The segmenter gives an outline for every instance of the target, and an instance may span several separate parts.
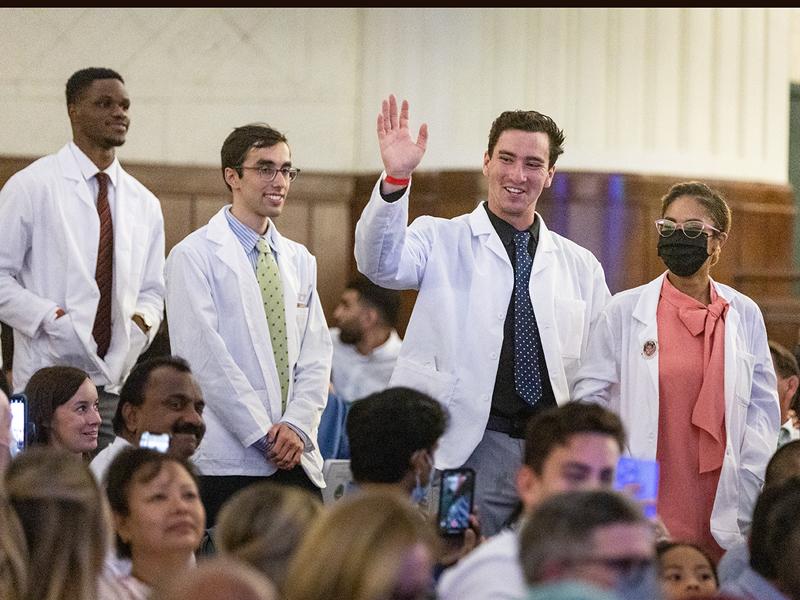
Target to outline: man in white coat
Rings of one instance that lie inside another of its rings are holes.
[[[564,137],[552,119],[535,111],[504,111],[493,123],[482,169],[488,180],[488,203],[481,203],[472,213],[449,220],[424,216],[407,225],[411,174],[420,163],[427,143],[427,126],[422,124],[416,143],[409,134],[407,101],[399,109],[393,95],[384,101],[377,128],[384,171],[356,227],[355,254],[359,270],[377,284],[392,289],[419,289],[418,295],[391,383],[423,390],[448,408],[452,420],[434,458],[438,469],[466,466],[476,469],[476,501],[485,534],[497,532],[516,504],[515,475],[522,462],[525,423],[538,410],[568,402],[570,385],[586,347],[589,328],[609,297],[602,267],[589,251],[548,230],[535,208],[542,190],[551,185]]]
[[[98,451],[113,438],[111,424],[121,383],[156,334],[163,316],[164,225],[160,205],[156,197],[120,166],[114,149],[124,143],[129,124],[130,101],[121,75],[107,68],[87,68],[74,73],[66,84],[66,101],[74,139],[56,154],[43,157],[11,177],[0,193],[0,319],[14,329],[13,388],[22,391],[33,373],[45,366],[66,365],[84,369],[98,388],[102,421]]]
[[[326,401],[331,365],[331,340],[316,288],[316,261],[304,246],[281,236],[272,221],[282,213],[290,185],[300,171],[292,167],[290,149],[284,135],[262,123],[236,128],[224,142],[221,152],[223,178],[232,195],[232,204],[221,209],[207,225],[189,235],[171,251],[166,267],[167,311],[172,352],[187,359],[203,391],[207,432],[193,459],[201,471],[201,491],[211,527],[221,504],[239,489],[264,479],[304,487],[321,496],[323,461],[317,446],[317,428]]]

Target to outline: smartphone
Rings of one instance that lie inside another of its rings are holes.
[[[441,472],[441,479],[438,512],[437,520],[439,533],[445,536],[455,536],[462,535],[469,526],[469,517],[473,510],[475,490],[475,471],[467,468],[449,469]]]
[[[27,398],[24,393],[13,394],[9,399],[12,413],[12,431],[14,440],[16,447],[14,454],[24,449],[29,444],[28,435],[28,405]]]
[[[151,449],[161,453],[165,453],[168,451],[170,442],[170,435],[167,433],[159,434],[148,432],[142,432],[139,443],[139,447]]]
[[[631,457],[624,456],[619,459],[616,476],[615,489],[623,492],[632,493],[634,498],[642,504],[646,517],[651,518],[656,517],[656,503],[658,495],[659,467],[658,462],[654,460],[635,459]]]

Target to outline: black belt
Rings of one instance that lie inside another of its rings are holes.
[[[487,422],[486,429],[506,434],[513,438],[520,439],[525,439],[526,427],[529,420],[530,416],[510,418],[490,414]]]

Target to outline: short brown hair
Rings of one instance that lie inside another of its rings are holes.
[[[597,404],[580,402],[568,402],[567,404],[544,411],[533,417],[527,426],[524,463],[537,474],[541,474],[545,462],[555,447],[567,445],[571,436],[582,433],[595,433],[607,435],[615,439],[622,452],[626,443],[625,429],[619,417],[614,413]]]
[[[528,111],[517,110],[502,112],[493,122],[490,130],[488,144],[488,154],[491,158],[494,148],[501,134],[506,130],[518,130],[530,132],[538,132],[547,133],[549,140],[549,169],[554,166],[558,157],[563,153],[563,145],[565,138],[563,130],[559,129],[553,119],[548,116],[533,110]]]
[[[241,166],[251,148],[269,148],[281,142],[288,144],[287,138],[281,133],[265,123],[255,123],[235,128],[224,141],[221,150],[221,168],[224,181],[226,168],[234,168],[241,178],[243,174]],[[225,181],[226,186],[231,190],[230,185]]]

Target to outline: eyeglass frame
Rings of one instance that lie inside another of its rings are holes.
[[[688,239],[696,239],[708,229],[715,233],[707,234],[707,236],[724,234],[725,233],[713,226],[709,225],[698,219],[692,219],[683,223],[678,223],[669,219],[661,218],[654,222],[659,236],[666,238],[671,237],[677,230],[681,230]],[[689,235],[684,228],[687,223],[699,223],[703,226],[698,233],[694,236]],[[666,235],[662,234],[660,227],[665,223],[669,223],[674,226],[674,230],[670,233]]]
[[[258,172],[260,177],[264,178],[267,181],[274,181],[279,171],[290,182],[294,181],[300,173],[302,169],[291,167],[285,167],[277,168],[264,165],[260,166],[252,166],[238,165],[234,168],[241,169],[254,170]],[[272,176],[267,179],[266,173],[272,171]]]

